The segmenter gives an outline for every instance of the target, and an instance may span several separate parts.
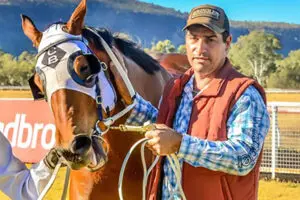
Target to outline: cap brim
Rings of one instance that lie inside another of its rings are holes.
[[[193,25],[199,24],[197,25],[202,25],[217,33],[222,33],[226,30],[224,29],[222,29],[212,24],[200,23],[191,23],[193,24],[188,24],[181,30],[183,31],[187,29],[189,27]]]

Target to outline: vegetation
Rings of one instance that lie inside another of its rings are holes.
[[[144,50],[154,52],[157,53],[172,53],[176,52],[176,48],[175,47],[170,40],[165,40],[163,41],[159,41],[155,44],[156,43],[153,43],[151,49],[146,49]]]
[[[238,28],[238,27],[242,28],[246,28],[250,30],[263,30],[273,28],[285,29],[286,28],[291,29],[300,28],[300,25],[298,24],[293,24],[278,22],[272,22],[254,21],[230,21],[230,25],[233,27]]]
[[[284,58],[277,51],[281,49],[281,46],[278,38],[274,35],[261,31],[252,31],[247,35],[239,37],[236,43],[233,44],[231,50],[230,48],[229,56],[234,66],[243,73],[254,78],[261,84],[265,87],[271,88],[294,89],[300,89],[300,49],[289,53],[288,57]]]
[[[264,86],[266,86],[267,79],[271,73],[276,72],[276,66],[275,61],[280,59],[282,57],[275,51],[281,48],[279,41],[274,35],[270,34],[260,31],[254,31],[249,34],[244,36],[239,37],[237,42],[234,44],[232,46],[229,53],[229,57],[235,67],[244,74],[255,78],[258,82]]]
[[[276,73],[272,74],[271,78],[270,76],[269,86],[275,88],[289,88],[300,89],[300,49],[295,51],[291,51],[288,56],[285,59],[277,61],[277,68]]]
[[[14,57],[10,54],[4,52],[0,50],[0,86],[21,86],[28,85],[27,81],[33,73],[33,69],[35,64],[35,60],[34,55],[27,52],[26,51],[17,57]]]
[[[133,12],[138,12],[156,14],[170,15],[179,17],[184,18],[187,14],[182,13],[172,8],[167,8],[157,5],[150,3],[141,2],[137,0],[114,0],[112,4],[112,0],[91,0],[91,2],[102,3],[108,5],[113,8],[119,10],[129,10]],[[2,0],[4,1],[0,1],[0,5],[19,5],[31,3],[32,4],[51,4],[55,6],[62,6],[70,4],[76,4],[80,1],[78,0],[62,0],[58,1],[46,0]]]
[[[186,53],[186,49],[185,45],[179,45],[177,49],[176,50],[175,44],[174,46],[170,40],[165,40],[163,41],[159,41],[156,43],[152,43],[152,47],[149,49],[150,48],[145,48],[146,53],[147,52],[162,53],[179,53],[184,54]]]

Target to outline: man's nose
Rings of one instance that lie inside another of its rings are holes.
[[[199,39],[195,45],[195,54],[196,52],[199,56],[200,55],[207,51],[207,46],[204,40],[203,39]]]

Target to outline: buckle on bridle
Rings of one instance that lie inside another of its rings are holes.
[[[99,96],[96,96],[95,100],[96,100],[97,105],[101,105],[102,103],[102,98],[99,94]]]
[[[93,134],[94,135],[98,136],[102,136],[107,133],[110,128],[110,126],[106,126],[105,124],[105,129],[103,132],[99,126],[99,122],[100,123],[102,122],[100,120],[96,120],[98,121],[96,122],[94,130],[95,130]]]
[[[103,71],[106,71],[108,68],[109,67],[105,64],[107,63],[101,62],[100,64]]]

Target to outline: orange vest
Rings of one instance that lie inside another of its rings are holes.
[[[227,140],[227,135],[226,124],[232,107],[247,88],[252,84],[259,92],[266,103],[265,93],[262,87],[255,81],[239,73],[233,69],[228,59],[225,64],[220,70],[216,78],[212,80],[208,88],[202,92],[200,96],[196,97],[194,101],[188,132],[192,136],[213,141],[222,141]],[[250,173],[244,176],[237,176],[217,171],[213,171],[202,167],[194,167],[186,163],[183,164],[182,181],[184,192],[188,200],[253,200],[257,199],[259,172],[259,167],[261,159],[261,153],[257,162]],[[185,85],[193,73],[192,68],[179,78],[171,81],[167,84],[164,92],[162,104],[160,107],[157,123],[163,123],[172,127],[175,114],[180,101],[180,97]],[[153,200],[160,199],[161,179],[162,166],[163,160],[161,159],[151,174],[148,186],[148,199]]]

